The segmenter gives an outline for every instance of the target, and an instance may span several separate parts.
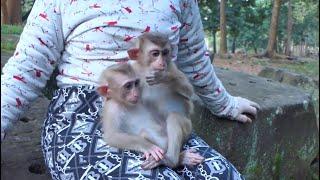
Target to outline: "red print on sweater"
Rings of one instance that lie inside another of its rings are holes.
[[[40,13],[39,16],[48,21],[50,20],[47,18],[47,14],[45,13]]]
[[[101,27],[95,27],[94,32],[101,31],[99,32],[103,32],[103,28]]]
[[[202,78],[205,74],[206,73],[195,73],[197,74],[193,76],[194,81],[195,80],[198,80]]]
[[[24,83],[25,83],[27,82],[23,79],[25,78],[20,75],[13,75],[13,78]]]
[[[147,26],[143,32],[140,33],[145,33],[150,32],[150,28],[151,30],[150,26]]]
[[[215,90],[215,94],[220,94],[222,90],[220,88],[216,88]]]
[[[106,24],[110,26],[113,26],[117,24],[117,21],[107,21],[109,22],[104,22],[104,24]]]
[[[14,99],[16,100],[16,107],[19,107],[17,108],[22,107],[22,103],[20,99],[18,98]]]
[[[96,3],[90,6],[88,7],[93,8],[101,8],[101,6]]]
[[[126,35],[124,41],[128,42],[135,37],[133,36]]]
[[[38,69],[35,69],[35,73],[36,77],[41,77],[41,73],[44,72]]]
[[[129,13],[131,13],[133,11],[128,7],[123,8]]]
[[[176,10],[176,8],[172,5],[170,5],[170,8],[173,9],[171,10],[175,12]]]
[[[85,48],[86,52],[89,51],[91,51],[93,48],[88,44],[86,44]]]
[[[41,45],[47,46],[47,45],[41,38],[37,38],[40,42]]]

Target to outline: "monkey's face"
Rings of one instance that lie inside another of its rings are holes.
[[[118,78],[119,82],[124,82],[121,84],[117,84],[119,85],[115,88],[111,88],[114,89],[111,91],[113,95],[113,99],[114,98],[123,103],[124,105],[129,106],[135,105],[139,102],[141,94],[141,90],[140,81],[138,78],[133,78],[125,77],[127,78],[119,77]]]
[[[170,49],[171,49],[169,44],[167,44],[163,47],[161,47],[152,43],[150,43],[148,47],[145,48],[144,54],[146,62],[147,67],[149,67],[153,70],[158,71],[166,71],[167,69],[170,58]]]

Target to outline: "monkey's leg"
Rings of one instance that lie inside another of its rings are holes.
[[[182,144],[185,139],[190,135],[192,129],[192,125],[190,119],[187,118],[180,114],[173,112],[168,115],[168,116],[166,120],[167,124],[167,125],[168,147],[166,155],[166,160],[165,164],[170,167],[176,167],[179,163],[179,156],[181,149]]]

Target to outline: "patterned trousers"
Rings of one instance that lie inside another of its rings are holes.
[[[195,148],[205,158],[204,162],[194,167],[181,167],[174,170],[164,166],[158,167],[152,170],[143,170],[140,166],[143,161],[141,153],[129,150],[123,150],[111,147],[103,141],[99,111],[102,106],[102,99],[96,92],[94,87],[84,86],[73,86],[75,87],[61,88],[54,92],[54,96],[49,106],[47,116],[42,129],[42,148],[46,164],[51,174],[53,179],[70,180],[79,180],[134,179],[208,179],[212,180],[225,179],[242,179],[240,174],[231,163],[227,161],[224,157],[213,149],[199,137],[193,133],[188,141],[183,147],[183,149]]]

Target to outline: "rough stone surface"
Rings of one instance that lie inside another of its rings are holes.
[[[2,68],[9,58],[11,57],[12,53],[5,52],[1,51],[1,70]]]
[[[201,106],[197,105],[192,119],[196,132],[206,140],[211,145],[228,159],[249,179],[269,179],[281,177],[297,179],[305,179],[309,174],[310,164],[319,151],[319,140],[315,113],[309,95],[300,89],[290,86],[282,84],[263,78],[252,76],[246,74],[216,69],[217,75],[222,81],[228,91],[233,95],[245,97],[261,104],[261,109],[258,114],[258,118],[251,124],[242,124],[226,120],[222,120],[214,116],[206,109]]]
[[[272,79],[276,81],[288,84],[293,86],[304,87],[312,87],[314,86],[316,82],[313,81],[312,78],[308,77],[304,75],[291,72],[288,71],[284,69],[278,68],[268,67],[264,67],[259,74],[259,76]]]
[[[36,100],[26,114],[14,127],[11,132],[9,132],[4,141],[1,145],[1,180],[47,180],[51,178],[45,170],[44,160],[40,145],[41,131],[41,127],[43,123],[45,115],[49,102],[46,98],[42,97]]]

